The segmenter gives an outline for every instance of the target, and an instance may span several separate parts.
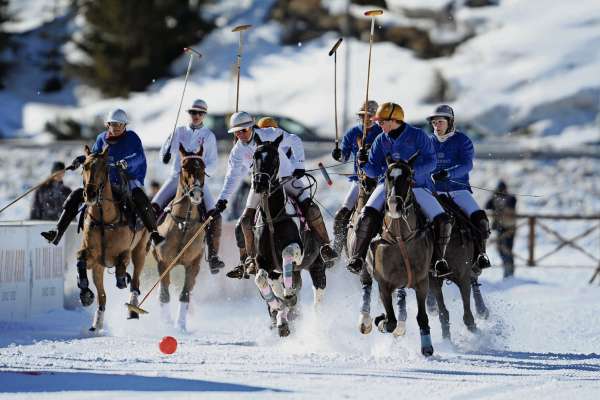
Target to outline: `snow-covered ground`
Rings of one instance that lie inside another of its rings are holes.
[[[264,305],[257,295],[244,298],[224,298],[211,288],[210,280],[227,278],[201,274],[188,333],[181,333],[161,323],[156,302],[149,304],[150,314],[138,320],[125,320],[126,293],[108,288],[107,330],[97,338],[85,333],[91,318],[90,310],[62,311],[38,316],[25,323],[0,323],[0,398],[5,399],[147,398],[151,392],[160,398],[324,398],[379,398],[384,397],[462,399],[484,398],[497,399],[596,399],[600,388],[600,317],[597,311],[598,287],[586,285],[592,271],[576,269],[519,269],[515,278],[502,281],[500,269],[487,270],[482,279],[482,290],[491,314],[489,320],[476,320],[480,331],[476,334],[469,333],[463,325],[460,298],[454,285],[444,287],[451,318],[452,342],[442,341],[438,317],[430,316],[435,355],[427,360],[420,355],[415,300],[411,289],[408,298],[408,330],[405,337],[396,339],[376,331],[365,337],[358,332],[357,321],[360,304],[360,291],[357,279],[338,265],[328,277],[326,301],[317,313],[309,303],[311,292],[308,283],[303,289],[302,315],[292,326],[292,335],[282,340],[270,329]],[[159,353],[158,342],[166,334],[178,339],[178,351],[170,356]],[[252,285],[252,281],[234,281],[229,285]],[[379,304],[373,311],[374,315],[382,310]]]

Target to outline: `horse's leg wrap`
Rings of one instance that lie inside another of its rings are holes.
[[[480,289],[481,284],[478,281],[476,277],[471,277],[471,285],[473,296],[475,303],[476,307],[476,311],[479,317],[486,320],[489,316],[489,311],[483,299]]]
[[[82,289],[87,289],[89,286],[89,281],[87,275],[87,265],[86,260],[84,255],[83,257],[78,259],[77,262],[78,282],[77,284],[78,288]]]
[[[267,271],[263,269],[259,269],[255,277],[255,283],[258,288],[260,293],[264,300],[265,300],[272,310],[280,310],[281,306],[281,302],[277,298],[273,292],[269,284],[268,275]]]
[[[189,301],[187,302],[180,301],[178,309],[177,326],[180,330],[185,331],[186,329],[187,320],[187,316],[189,308]]]
[[[400,288],[398,289],[397,290],[397,296],[398,316],[398,320],[401,321],[406,321],[407,317],[406,304],[406,292],[404,288]]]
[[[420,332],[421,338],[421,351],[423,355],[427,357],[433,355],[434,350],[433,349],[432,342],[429,330],[424,330],[423,328]]]
[[[283,278],[284,292],[286,297],[294,294],[293,291],[293,275],[294,265],[299,265],[302,260],[302,253],[300,247],[297,243],[291,243],[283,249],[282,253],[283,265],[282,267],[283,271]],[[292,293],[288,293],[289,290]]]
[[[96,311],[94,315],[92,326],[89,331],[94,331],[103,329],[104,313],[104,309],[103,307],[99,307]]]

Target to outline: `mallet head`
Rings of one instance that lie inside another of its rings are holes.
[[[185,47],[184,50],[184,52],[193,53],[197,55],[198,57],[202,57],[202,54],[196,50],[190,47]]]
[[[231,30],[233,31],[231,32],[240,32],[248,29],[253,26],[249,24],[245,24],[247,25],[241,25],[237,26]]]
[[[365,12],[364,13],[365,16],[374,17],[378,16],[383,14],[383,10],[379,9],[374,9],[376,10],[369,10]]]
[[[337,42],[334,45],[329,52],[329,56],[332,56],[337,50],[343,40],[343,38],[339,38]]]

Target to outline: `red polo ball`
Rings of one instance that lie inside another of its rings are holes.
[[[176,351],[177,345],[177,341],[174,337],[170,336],[167,336],[163,337],[159,344],[159,348],[162,353],[167,354],[172,354]]]

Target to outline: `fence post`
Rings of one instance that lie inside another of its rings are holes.
[[[528,221],[529,229],[528,248],[529,252],[527,266],[536,266],[535,259],[535,231],[536,217],[529,216]]]

